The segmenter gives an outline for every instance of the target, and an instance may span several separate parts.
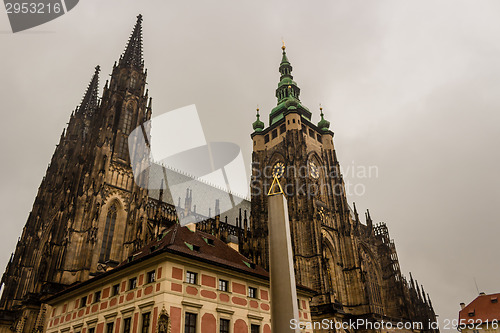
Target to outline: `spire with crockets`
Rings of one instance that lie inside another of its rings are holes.
[[[137,68],[143,69],[144,65],[142,50],[142,16],[140,13],[137,17],[137,21],[126,48],[120,59],[119,63],[122,65],[126,65],[133,66]]]
[[[76,113],[84,115],[89,116],[93,115],[96,110],[98,106],[98,95],[99,77],[100,67],[99,65],[95,67],[95,72],[90,83],[89,84],[85,94],[80,105],[77,109]]]

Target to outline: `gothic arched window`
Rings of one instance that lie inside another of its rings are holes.
[[[380,284],[376,271],[376,267],[371,259],[368,254],[364,251],[361,252],[362,266],[364,271],[365,277],[365,284],[370,304],[374,313],[383,314],[383,304],[381,291]]]
[[[132,117],[134,110],[134,105],[131,103],[130,102],[124,110],[123,118],[122,123],[122,132],[128,135],[131,129],[132,121]]]
[[[100,253],[99,261],[103,263],[110,259],[112,244],[113,237],[115,226],[117,215],[117,205],[113,204],[108,211],[102,240],[101,252]]]
[[[135,75],[132,75],[130,79],[129,86],[129,88],[134,89],[136,85],[137,81],[137,79]]]
[[[125,135],[121,135],[119,136],[118,149],[118,156],[124,160],[126,160],[128,155],[128,142],[127,138]]]

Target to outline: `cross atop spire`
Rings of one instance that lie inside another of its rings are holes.
[[[120,58],[120,64],[123,65],[133,66],[138,68],[143,69],[144,65],[143,57],[142,52],[142,16],[143,15],[139,14],[134,28],[129,40],[126,48],[124,52]]]
[[[99,77],[100,67],[98,64],[95,68],[95,72],[90,83],[89,84],[85,94],[80,105],[77,109],[76,114],[82,114],[88,116],[92,115],[96,111],[98,104],[98,95]]]

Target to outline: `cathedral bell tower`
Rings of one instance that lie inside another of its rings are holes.
[[[300,102],[300,90],[292,75],[292,69],[283,44],[282,51],[282,59],[279,67],[280,81],[276,90],[277,106],[271,110],[269,117],[269,126],[266,128],[257,109],[257,119],[253,124],[254,131],[251,135],[253,142],[251,191],[251,219],[253,236],[250,256],[259,264],[268,269],[269,262],[268,243],[268,212],[267,195],[274,176],[278,177],[287,198],[296,278],[298,283],[316,290],[318,294],[313,303],[320,304],[332,304],[341,302],[346,288],[341,267],[355,267],[355,258],[352,250],[350,234],[352,226],[351,213],[345,195],[344,185],[336,155],[333,142],[334,133],[329,129],[330,125],[320,108],[320,121],[316,124],[312,122],[312,113]],[[341,258],[338,252],[343,252]]]

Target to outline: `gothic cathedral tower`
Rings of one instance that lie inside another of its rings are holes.
[[[247,253],[259,264],[268,269],[269,258],[267,239],[267,217],[268,213],[267,194],[275,175],[278,178],[287,198],[296,278],[297,283],[316,290],[317,295],[310,304],[317,313],[333,313],[344,311],[343,307],[348,306],[351,313],[360,314],[382,312],[377,269],[370,267],[364,268],[370,274],[364,274],[360,264],[359,246],[353,234],[358,222],[355,214],[348,205],[343,181],[333,142],[334,133],[329,129],[330,123],[325,119],[321,109],[321,119],[317,125],[311,121],[312,113],[299,101],[300,90],[292,76],[292,68],[283,46],[282,60],[279,69],[281,76],[276,93],[277,105],[269,114],[269,127],[265,127],[258,114],[253,126],[252,184],[251,219],[253,234],[252,253]],[[365,266],[373,265],[367,260]],[[372,311],[378,307],[378,311]]]
[[[147,190],[140,188],[135,184],[129,157],[128,136],[131,131],[151,117],[151,101],[145,88],[147,72],[144,68],[142,53],[142,17],[139,15],[126,49],[113,68],[110,81],[106,82],[101,101],[98,97],[98,66],[80,105],[72,114],[67,128],[62,134],[50,164],[40,186],[32,209],[19,241],[2,278],[3,292],[0,302],[0,310],[21,310],[28,304],[38,304],[41,296],[59,291],[65,286],[80,281],[84,281],[124,260],[132,250],[142,245],[147,222],[145,207],[148,199]]]

